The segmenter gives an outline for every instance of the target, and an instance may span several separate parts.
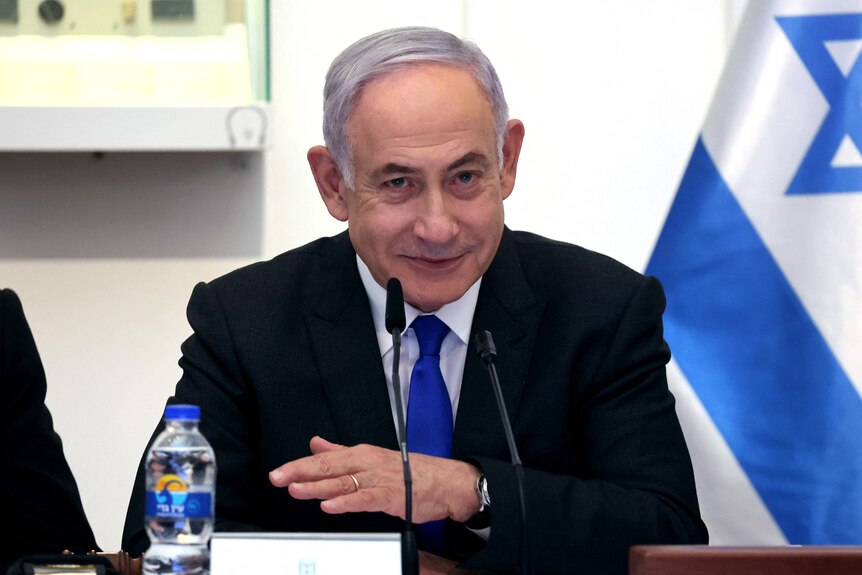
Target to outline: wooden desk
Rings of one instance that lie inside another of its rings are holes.
[[[631,548],[629,560],[629,575],[636,575],[857,575],[862,574],[862,546],[790,546],[756,547],[668,546],[636,546]]]

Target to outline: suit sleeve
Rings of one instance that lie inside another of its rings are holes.
[[[208,284],[200,283],[195,287],[186,312],[194,334],[184,342],[179,363],[184,372],[168,404],[193,404],[201,407],[201,431],[215,449],[217,469],[216,500],[216,529],[253,531],[263,529],[259,518],[252,516],[253,510],[262,508],[255,501],[255,494],[260,492],[259,486],[249,483],[259,466],[257,458],[257,408],[235,349],[231,329],[215,289]],[[128,509],[123,536],[123,548],[133,556],[139,555],[149,547],[149,540],[144,528],[145,491],[144,461],[149,447],[163,428],[163,421],[155,429],[141,458]]]
[[[525,467],[529,548],[535,573],[627,573],[628,547],[637,544],[706,544],[708,532],[700,519],[689,454],[675,413],[674,400],[667,387],[665,366],[671,355],[663,338],[661,317],[665,302],[660,284],[653,278],[645,278],[623,310],[593,377],[587,383],[574,412],[577,457],[580,462],[576,473],[563,476]],[[492,505],[490,538],[485,548],[465,562],[465,566],[513,570],[519,565],[519,523],[518,492],[510,462],[476,457],[487,478]]]
[[[54,430],[52,417],[45,403],[47,387],[45,373],[30,329],[17,296],[9,290],[0,290],[0,375],[2,441],[0,445],[0,476],[2,480],[0,499],[3,515],[14,528],[9,528],[0,540],[0,562],[11,561],[25,554],[42,553],[59,553],[66,549],[82,553],[98,549],[82,505],[76,482],[65,458],[61,438]]]

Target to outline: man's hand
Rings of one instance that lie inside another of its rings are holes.
[[[351,512],[381,512],[404,518],[405,490],[400,452],[364,444],[351,447],[331,443],[316,435],[310,442],[311,455],[285,464],[269,472],[270,482],[277,487],[288,487],[289,493],[296,499],[320,499],[322,511],[332,514]],[[479,510],[479,500],[474,487],[479,474],[478,469],[466,462],[411,453],[410,461],[413,484],[413,522],[418,523],[447,518],[462,522],[466,521]]]

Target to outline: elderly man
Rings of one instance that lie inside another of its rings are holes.
[[[201,405],[202,427],[218,458],[217,529],[283,531],[400,531],[404,514],[404,488],[390,375],[394,352],[384,319],[386,281],[397,277],[403,285],[407,323],[400,360],[413,479],[414,515],[425,565],[445,569],[443,557],[477,569],[512,570],[519,566],[519,494],[487,373],[471,348],[474,334],[489,329],[497,341],[501,382],[524,467],[529,544],[534,572],[625,573],[628,546],[641,543],[705,543],[708,535],[699,515],[690,461],[664,375],[670,352],[662,338],[663,293],[659,284],[598,253],[505,228],[503,202],[513,191],[525,126],[510,118],[494,67],[476,46],[436,29],[406,28],[382,31],[352,44],[332,63],[325,86],[324,131],[326,146],[312,147],[307,156],[321,196],[331,216],[348,223],[348,230],[196,287],[187,312],[195,334],[183,345],[183,376],[171,401]],[[124,547],[134,553],[144,550],[142,477],[139,473],[126,524]]]

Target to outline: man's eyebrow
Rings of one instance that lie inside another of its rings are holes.
[[[467,164],[476,162],[482,165],[483,167],[489,164],[488,158],[484,154],[477,152],[469,152],[452,163],[445,169],[445,172],[453,171]]]
[[[443,172],[450,172],[470,163],[477,162],[486,166],[489,162],[486,156],[479,152],[468,152],[463,156],[454,161],[445,168]],[[379,173],[388,175],[397,174],[419,174],[420,170],[414,167],[412,167],[390,162],[380,168]]]
[[[382,167],[379,172],[383,174],[418,174],[419,170],[415,168],[394,163],[388,163]]]

